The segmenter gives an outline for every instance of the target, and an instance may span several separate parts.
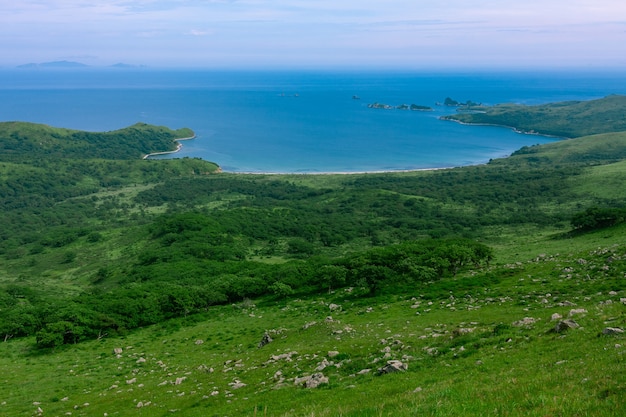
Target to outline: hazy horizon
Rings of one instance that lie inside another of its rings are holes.
[[[5,68],[31,63],[74,61],[97,67],[109,66],[120,62],[154,68],[257,69],[330,69],[379,68],[432,69],[565,68],[594,69],[626,67],[626,2],[614,0],[531,0],[524,2],[505,0],[448,1],[443,4],[435,1],[393,0],[383,2],[371,0],[276,0],[270,3],[258,0],[55,0],[25,0],[0,3],[0,34],[6,41],[0,44],[0,67]]]

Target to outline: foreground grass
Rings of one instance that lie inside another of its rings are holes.
[[[35,415],[39,406],[45,415],[194,416],[415,416],[479,415],[484,416],[616,416],[625,414],[626,375],[622,372],[626,347],[623,335],[601,335],[604,328],[625,326],[626,314],[622,300],[626,295],[624,227],[587,235],[553,240],[532,257],[416,287],[365,298],[356,290],[286,300],[268,299],[213,308],[206,313],[170,321],[134,332],[122,338],[108,338],[60,348],[50,352],[34,350],[31,338],[0,343],[0,371],[3,388],[0,398],[0,415]],[[587,310],[572,317],[582,327],[561,333],[551,332],[555,324],[551,317],[555,312],[566,318],[572,309]],[[294,378],[321,372],[329,378],[329,383],[312,390],[294,386]],[[377,370],[392,358],[408,364],[408,371],[378,376]],[[259,349],[258,343],[267,331],[274,341]],[[534,319],[524,326],[515,324],[526,317]]]

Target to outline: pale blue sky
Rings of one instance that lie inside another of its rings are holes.
[[[65,60],[79,61],[91,65],[109,65],[120,62],[158,67],[298,67],[303,68],[324,67],[465,68],[488,67],[581,67],[585,68],[626,67],[626,0],[258,0],[0,0],[0,66],[12,66],[30,62]]]

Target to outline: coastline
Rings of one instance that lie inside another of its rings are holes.
[[[340,171],[318,172],[263,172],[241,171],[220,171],[224,173],[239,175],[285,175],[283,176],[292,175],[300,176],[315,175],[315,176],[322,175],[353,175],[376,174],[405,173],[428,171],[444,170],[457,168],[461,167],[449,166],[451,167],[421,168],[410,169],[388,170],[362,171]],[[482,164],[476,164],[474,165],[468,165],[466,166],[484,165]]]
[[[469,166],[475,166],[486,165],[487,162],[466,165],[441,167],[388,170],[358,171],[335,171],[313,172],[290,172],[256,171],[225,171],[216,162],[212,162],[218,166],[217,173],[222,173],[238,175],[277,175],[287,176],[291,175],[300,176],[342,175],[390,174],[397,173],[409,173],[431,171],[446,170]],[[540,136],[562,140],[570,139],[566,137],[544,134],[537,132],[527,132],[511,126],[489,123],[476,123],[466,122],[442,116],[438,120],[455,122],[462,125],[473,126],[484,126],[506,128],[510,129],[519,134]],[[144,155],[142,159],[146,160],[154,156],[161,155],[174,154],[180,151],[183,147],[182,141],[195,139],[198,136],[194,135],[189,137],[174,139],[177,144],[176,150],[170,151],[156,152]],[[511,155],[506,155],[505,158]]]
[[[182,149],[183,145],[179,142],[182,141],[189,140],[197,138],[196,137],[195,133],[194,135],[190,137],[174,139],[175,140],[173,141],[177,143],[177,146],[175,150],[171,151],[167,151],[151,153],[144,155],[142,159],[146,160],[153,156],[160,155],[173,154],[178,152]]]
[[[263,171],[259,172],[255,171],[225,171],[216,163],[218,167],[217,173],[223,173],[241,175],[325,175],[352,175],[375,174],[404,173],[427,171],[443,170],[457,168],[454,166],[446,167],[424,168],[390,170],[358,171],[345,171],[311,172],[267,172]],[[170,151],[156,152],[144,155],[141,159],[146,160],[153,156],[161,155],[174,154],[180,151],[184,145],[179,142],[194,139],[198,136],[194,134],[193,136],[184,138],[174,139],[177,144],[176,150]],[[483,164],[475,164],[479,166]]]
[[[567,137],[553,135],[536,132],[532,132],[521,130],[515,127],[501,124],[489,123],[478,123],[466,122],[445,116],[440,116],[439,120],[447,121],[451,121],[462,125],[471,126],[478,126],[497,127],[506,128],[510,129],[519,134],[539,136],[564,140],[572,139]]]

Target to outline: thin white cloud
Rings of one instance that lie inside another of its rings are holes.
[[[212,35],[214,32],[215,31],[207,30],[192,29],[186,33],[193,36],[205,36]]]
[[[216,57],[236,56],[243,62],[248,55],[252,63],[265,55],[269,61],[291,56],[300,62],[322,60],[331,64],[347,57],[364,63],[376,61],[377,57],[392,58],[398,63],[420,62],[423,55],[434,61],[443,62],[475,51],[476,60],[500,60],[528,59],[542,50],[546,60],[557,59],[568,50],[567,43],[583,45],[571,59],[603,59],[597,55],[603,48],[593,49],[592,43],[617,45],[618,52],[626,57],[624,23],[615,17],[626,16],[626,3],[622,0],[450,0],[446,1],[420,0],[49,0],[0,1],[0,37],[12,40],[0,45],[0,56],[17,61],[21,55],[42,56],[49,50],[66,51],[66,55],[99,55],[101,59],[124,60],[124,54],[142,59],[193,63],[202,57],[213,63]],[[606,53],[606,59],[614,63],[617,53]]]

